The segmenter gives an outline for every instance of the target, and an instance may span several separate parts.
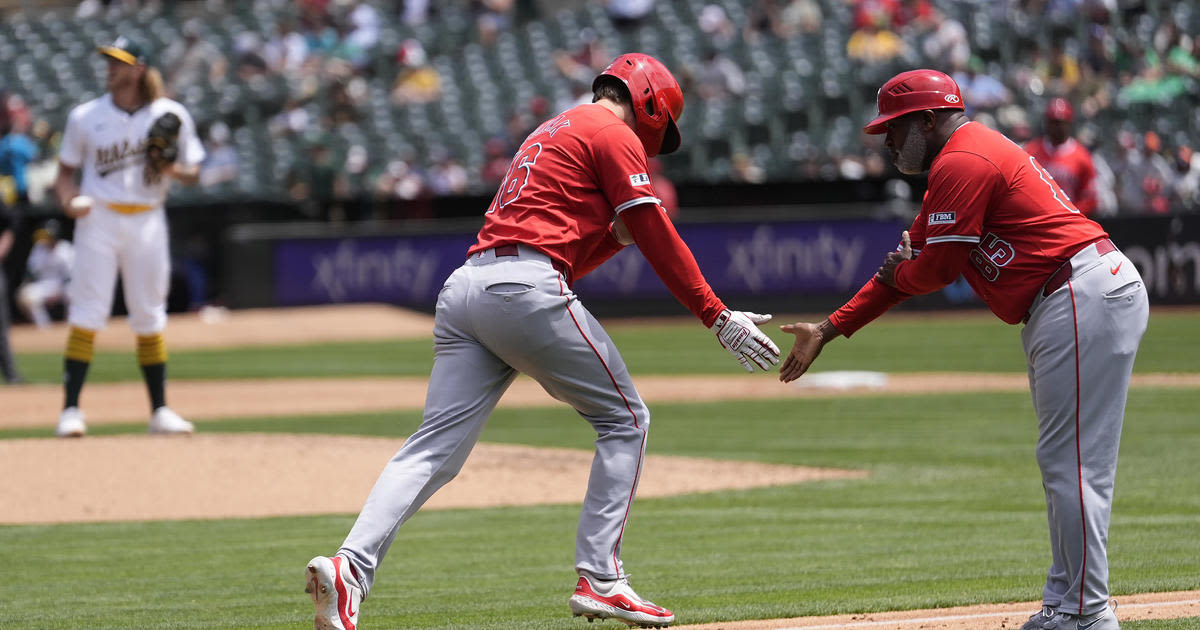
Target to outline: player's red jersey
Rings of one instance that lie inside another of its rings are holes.
[[[1057,147],[1044,137],[1035,139],[1026,144],[1025,150],[1037,160],[1053,177],[1060,187],[1072,201],[1076,207],[1086,215],[1091,216],[1096,211],[1097,201],[1094,188],[1095,170],[1091,156],[1085,147],[1071,137]]]
[[[485,216],[485,222],[468,254],[505,244],[522,243],[540,250],[565,266],[564,275],[573,282],[573,273],[608,235],[608,226],[620,211],[643,204],[660,202],[651,184],[645,151],[633,130],[612,112],[601,105],[585,104],[571,109],[540,125],[522,144]]]
[[[1039,289],[1054,271],[1084,246],[1108,235],[1098,224],[1083,216],[1035,159],[1003,135],[973,121],[956,130],[931,164],[927,193],[909,234],[914,252],[948,243],[974,243],[961,272],[973,289],[1000,319],[1013,324],[1021,322]],[[913,294],[914,282],[906,282],[901,268],[919,264],[919,260],[902,262],[896,270],[897,288]]]
[[[894,270],[895,289],[873,278],[851,300],[832,315],[829,320],[846,337],[907,296],[927,293],[942,287],[961,274],[995,314],[1008,324],[1020,323],[1044,283],[1064,263],[1085,246],[1108,235],[1098,224],[1081,214],[1036,160],[1005,136],[972,121],[956,130],[932,162],[927,189],[920,212],[909,231],[915,259],[900,262]]]

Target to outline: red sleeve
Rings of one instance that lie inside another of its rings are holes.
[[[605,230],[604,235],[593,249],[574,266],[573,273],[573,279],[578,280],[595,269],[625,247],[614,236],[611,230]]]
[[[849,301],[830,316],[829,321],[847,338],[894,306],[911,296],[872,278]]]
[[[964,151],[952,151],[938,157],[930,170],[927,191],[922,204],[922,215],[925,221],[924,246],[938,243],[955,242],[978,244],[981,238],[984,219],[992,200],[1000,195],[1006,185],[1001,171],[989,160],[975,153]]]
[[[645,151],[633,131],[626,124],[613,124],[602,129],[593,137],[590,147],[595,167],[594,172],[600,188],[616,214],[643,203],[657,204],[661,203],[652,185]]]
[[[902,262],[895,268],[894,281],[899,290],[909,295],[921,295],[935,291],[951,283],[961,274],[967,263],[969,253],[975,245],[969,243],[955,242],[947,242],[926,246],[915,259]]]
[[[704,278],[693,255],[663,211],[656,204],[644,203],[625,210],[621,216],[643,255],[672,294],[707,326],[711,326],[718,316],[726,307],[713,291]]]

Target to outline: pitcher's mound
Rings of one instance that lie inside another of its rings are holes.
[[[0,441],[0,473],[9,483],[0,484],[0,523],[41,523],[130,520],[205,519],[358,512],[385,463],[403,445],[403,440],[345,436],[274,434],[204,434],[187,437],[124,436]],[[459,476],[430,499],[427,509],[581,503],[593,455],[592,451],[481,443],[476,447]],[[646,497],[796,483],[821,479],[865,477],[865,471],[825,469],[684,457],[650,455],[646,460],[638,495]]]

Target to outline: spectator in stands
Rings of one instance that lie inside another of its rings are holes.
[[[902,0],[894,12],[892,18],[893,26],[898,29],[909,30],[912,25],[926,23],[932,18],[932,13],[936,10],[930,0]]]
[[[503,135],[490,137],[485,143],[484,150],[484,160],[480,174],[480,179],[484,188],[489,190],[497,188],[507,173],[513,156],[513,150]]]
[[[972,56],[966,65],[953,73],[952,77],[960,87],[967,115],[973,118],[978,111],[992,111],[1012,101],[1012,94],[1001,81],[986,71],[984,61],[976,56]]]
[[[355,124],[360,118],[360,111],[363,106],[367,95],[367,87],[366,82],[361,76],[346,76],[327,79],[328,94],[326,103],[327,113],[333,127],[338,128],[348,124]]]
[[[1051,94],[1075,95],[1077,87],[1082,79],[1082,74],[1077,57],[1061,43],[1056,41],[1051,44],[1048,54],[1041,54],[1041,49],[1035,51],[1033,67],[1034,75],[1039,81],[1044,92]]]
[[[425,219],[431,217],[431,206],[428,202],[430,194],[423,172],[415,164],[415,155],[410,151],[403,151],[389,162],[386,168],[375,181],[374,190],[379,206],[384,209],[378,213],[380,218],[393,219]]]
[[[500,33],[507,31],[511,28],[514,17],[514,0],[472,0],[472,7],[474,11],[477,36],[477,40],[484,46],[489,48],[494,45]]]
[[[603,0],[608,15],[614,26],[620,29],[627,29],[635,27],[641,24],[654,8],[655,0]]]
[[[755,159],[753,155],[745,151],[736,151],[730,158],[731,178],[734,182],[753,183],[761,183],[766,180],[766,175],[765,171],[762,167]]]
[[[889,19],[884,13],[876,14],[876,20],[868,23],[854,32],[850,37],[847,43],[846,54],[852,60],[868,65],[877,65],[889,62],[905,53],[907,49],[906,43],[894,32],[885,26]]]
[[[1095,126],[1087,125],[1077,134],[1076,139],[1091,153],[1095,172],[1094,187],[1096,195],[1096,216],[1103,217],[1116,215],[1119,210],[1119,206],[1115,189],[1115,176],[1109,159],[1098,143],[1098,135]]]
[[[163,53],[163,68],[168,94],[178,96],[182,90],[192,86],[218,87],[225,78],[228,68],[228,62],[225,56],[216,46],[206,39],[206,29],[200,18],[192,18],[185,22],[182,28],[182,38],[171,43]]]
[[[743,41],[752,44],[758,44],[762,38],[784,38],[780,7],[775,0],[755,0],[747,10],[742,37]]]
[[[326,52],[323,74],[341,80],[363,71],[369,62],[369,49],[364,47],[360,41],[354,37],[355,27],[348,16],[342,16],[332,19],[336,34],[336,39],[331,48]]]
[[[428,63],[424,48],[418,40],[411,38],[401,41],[396,54],[396,62],[401,67],[391,91],[391,102],[398,106],[429,103],[439,100],[442,92],[441,77],[437,69]]]
[[[1157,133],[1147,132],[1140,138],[1130,130],[1122,130],[1118,135],[1120,153],[1114,169],[1118,199],[1121,213],[1144,214],[1163,214],[1169,209],[1168,197],[1174,174],[1169,165],[1160,153],[1161,143]]]
[[[965,27],[957,20],[944,14],[941,10],[935,8],[929,11],[928,17],[914,23],[918,30],[923,33],[921,40],[921,49],[928,63],[935,67],[963,67],[968,64],[971,54],[969,39]]]
[[[310,124],[310,117],[302,101],[293,98],[284,103],[281,111],[268,121],[268,131],[273,136],[298,136],[307,132]]]
[[[1168,212],[1170,202],[1169,198],[1174,188],[1175,180],[1175,173],[1164,155],[1161,139],[1157,133],[1150,131],[1145,133],[1141,145],[1142,151],[1141,170],[1137,172],[1146,194],[1146,203],[1142,210],[1144,213],[1157,214],[1164,214]]]
[[[358,48],[368,52],[374,49],[379,40],[380,26],[380,17],[376,8],[367,2],[359,0],[349,9],[348,16],[346,20],[351,29],[348,38]]]
[[[801,35],[809,36],[818,34],[822,28],[823,16],[821,6],[817,0],[789,0],[780,12],[780,36],[788,39]]]
[[[234,43],[235,74],[242,83],[252,83],[256,78],[265,76],[271,72],[263,53],[264,44],[261,36],[257,33],[249,31],[244,31],[235,36]]]
[[[296,30],[295,20],[289,17],[284,17],[277,22],[275,35],[263,46],[263,57],[267,64],[270,71],[278,74],[291,75],[299,73],[304,65],[309,55],[308,43],[305,37]]]
[[[1178,26],[1172,22],[1164,22],[1156,32],[1154,40],[1155,49],[1163,58],[1167,73],[1194,78],[1200,78],[1200,62],[1197,58],[1195,36],[1185,37],[1179,30]]]
[[[466,170],[450,151],[439,147],[434,153],[433,157],[434,165],[429,169],[428,181],[430,192],[436,196],[462,195],[468,190],[469,178]]]
[[[61,225],[56,219],[49,219],[33,235],[34,244],[29,253],[25,269],[26,279],[17,290],[17,303],[25,316],[39,328],[47,327],[53,322],[48,307],[58,304],[63,304],[66,298],[66,289],[74,258],[72,243],[61,238]]]
[[[333,24],[333,19],[324,8],[317,6],[305,6],[302,10],[299,18],[300,30],[306,39],[306,43],[310,55],[324,58],[337,42],[337,31]]]
[[[700,98],[707,101],[724,101],[732,97],[739,98],[745,93],[746,87],[745,76],[739,65],[716,48],[709,48],[704,55],[701,65],[695,70],[693,78],[695,82],[694,89]]]
[[[425,24],[428,20],[429,16],[430,0],[401,0],[400,5],[401,7],[400,12],[401,22],[406,26],[413,27]]]
[[[724,8],[718,4],[707,4],[700,11],[698,15],[698,24],[701,31],[705,36],[709,44],[720,49],[726,49],[736,42],[739,34],[737,27],[729,18]]]
[[[19,95],[0,91],[0,206],[6,206],[18,214],[24,213],[29,203],[29,185],[28,170],[30,166],[38,157],[40,152],[38,147],[26,133],[31,119],[30,113]],[[0,299],[8,299],[5,294]]]
[[[896,26],[896,15],[900,8],[899,0],[853,0],[853,16],[852,25],[855,31],[870,27],[890,29]]]
[[[369,172],[370,163],[368,150],[359,143],[348,147],[342,171],[335,184],[335,194],[339,199],[348,200],[361,200],[367,198],[370,193]],[[353,220],[359,220],[365,218],[364,213],[367,208],[358,203],[357,211],[351,214],[348,209],[346,219]]]
[[[594,29],[589,27],[581,29],[574,50],[557,50],[553,53],[555,66],[559,73],[574,85],[586,86],[587,102],[591,102],[591,80],[613,59],[607,47]]]
[[[1062,98],[1055,98],[1049,102],[1044,114],[1044,134],[1025,145],[1025,150],[1040,163],[1079,210],[1087,216],[1095,216],[1097,209],[1097,197],[1095,189],[1095,170],[1090,152],[1071,135],[1074,118],[1073,109],[1068,101]]]
[[[199,184],[204,187],[213,186],[226,182],[234,181],[237,177],[239,166],[239,160],[237,152],[230,144],[230,131],[228,126],[223,122],[218,121],[209,128],[205,145],[206,156],[201,165]]]
[[[1174,164],[1177,177],[1174,188],[1174,206],[1181,211],[1195,211],[1200,210],[1200,154],[1196,153],[1188,144],[1181,144],[1176,151]]]
[[[302,213],[311,218],[325,220],[338,217],[340,213],[335,207],[338,200],[334,192],[339,171],[328,145],[328,139],[321,134],[314,134],[305,140],[307,147],[307,155],[297,161],[287,175],[286,182],[288,196],[300,209]]]

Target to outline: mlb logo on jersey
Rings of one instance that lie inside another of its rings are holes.
[[[650,179],[647,173],[637,173],[630,176],[631,185],[635,186],[644,185],[650,185]]]
[[[955,222],[956,212],[936,212],[930,214],[928,217],[928,225],[937,225],[954,224]]]

